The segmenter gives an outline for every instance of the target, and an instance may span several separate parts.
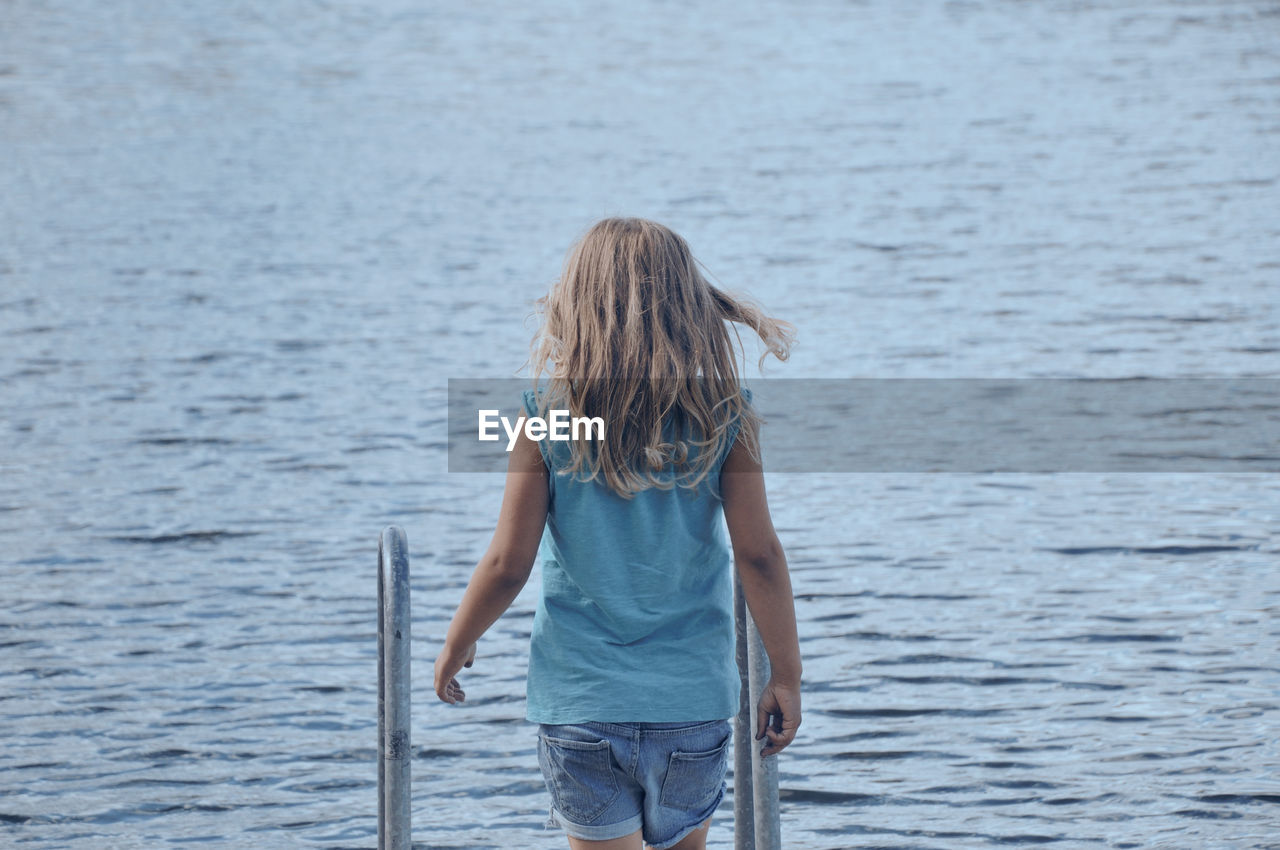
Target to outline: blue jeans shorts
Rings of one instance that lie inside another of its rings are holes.
[[[609,840],[641,830],[644,841],[658,849],[671,847],[710,818],[724,797],[731,733],[728,719],[693,723],[625,723],[591,722],[567,725],[539,725],[538,759],[552,802],[549,825],[562,827],[570,836],[586,840]]]

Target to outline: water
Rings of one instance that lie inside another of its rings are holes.
[[[1280,128],[1280,8],[1261,2],[645,4],[434,6],[409,4],[60,2],[0,9],[0,512],[0,828],[5,846],[145,848],[201,842],[260,847],[374,847],[376,535],[389,522],[407,529],[414,573],[415,834],[421,847],[557,847],[523,709],[523,673],[535,584],[483,642],[462,709],[432,703],[429,672],[449,615],[498,515],[500,477],[444,473],[446,379],[511,375],[527,353],[531,304],[555,276],[566,246],[599,215],[650,215],[678,229],[724,286],[744,288],[800,328],[800,346],[770,377],[1276,376]],[[1246,474],[868,475],[771,475],[770,502],[793,569],[806,671],[806,722],[779,767],[788,848],[1119,847],[1275,847],[1280,833],[1278,489],[1274,476]],[[712,829],[711,847],[731,847],[728,804]]]

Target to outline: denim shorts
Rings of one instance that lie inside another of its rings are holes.
[[[609,840],[641,830],[644,842],[660,850],[675,844],[710,818],[724,797],[731,729],[728,719],[693,723],[627,723],[589,722],[567,725],[540,724],[538,734],[538,759],[552,802],[549,825],[562,827],[570,836],[586,840]]]

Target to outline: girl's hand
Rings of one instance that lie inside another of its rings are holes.
[[[454,676],[463,668],[472,668],[476,652],[476,644],[472,643],[465,651],[459,652],[447,642],[435,662],[434,673],[434,689],[440,700],[451,705],[465,701],[465,693]]]
[[[766,757],[778,753],[793,741],[801,721],[801,700],[799,687],[782,684],[771,678],[767,685],[763,688],[757,710],[757,720],[756,741],[768,737],[768,742],[761,754]]]

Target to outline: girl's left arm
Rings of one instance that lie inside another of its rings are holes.
[[[511,452],[500,515],[490,546],[478,564],[449,627],[443,648],[435,663],[434,688],[440,700],[450,704],[464,701],[465,694],[454,677],[464,667],[470,667],[474,658],[476,641],[497,621],[524,587],[532,570],[548,512],[548,471],[537,444],[521,432]]]

